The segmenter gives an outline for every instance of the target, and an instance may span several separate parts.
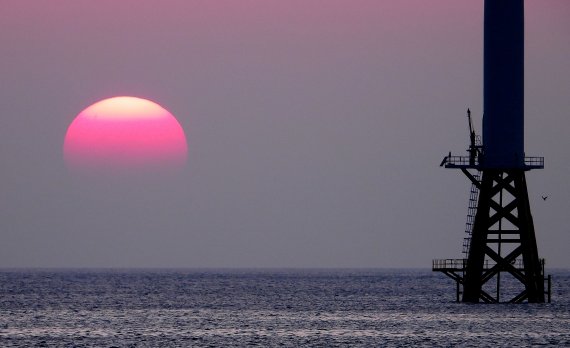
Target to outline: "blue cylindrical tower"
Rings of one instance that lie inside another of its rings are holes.
[[[484,4],[484,107],[483,122],[483,166],[487,168],[520,168],[524,166],[524,5],[523,0],[486,0]]]

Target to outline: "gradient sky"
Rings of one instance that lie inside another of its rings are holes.
[[[0,267],[431,267],[432,258],[460,258],[470,182],[458,171],[440,169],[438,165],[448,150],[462,155],[469,141],[465,111],[470,106],[479,132],[482,106],[483,1],[429,0],[157,1],[49,1],[3,0],[0,11]],[[570,0],[527,0],[526,5],[526,154],[546,156],[545,169],[526,174],[540,253],[549,267],[570,267],[570,228],[566,222],[570,205],[570,155],[568,148],[570,129]],[[68,126],[79,112],[98,100],[118,95],[133,95],[156,101],[178,118],[188,138],[188,166],[175,177],[139,176],[127,181],[104,178],[79,178],[65,168],[61,146]]]

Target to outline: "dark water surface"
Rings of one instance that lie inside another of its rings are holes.
[[[0,347],[181,347],[282,346],[287,347],[314,346],[319,347],[370,346],[393,347],[405,346],[422,347],[520,347],[535,346],[570,347],[570,271],[553,272],[553,304],[487,305],[458,304],[454,302],[454,283],[444,276],[427,270],[102,270],[2,270],[0,274]]]

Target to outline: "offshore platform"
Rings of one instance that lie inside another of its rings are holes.
[[[470,110],[467,110],[470,140],[467,156],[456,156],[449,153],[440,164],[446,168],[460,169],[471,182],[465,237],[463,245],[464,258],[433,260],[432,269],[445,274],[456,281],[456,301],[475,303],[482,301],[488,303],[510,302],[515,303],[527,302],[536,303],[550,302],[551,278],[544,275],[544,259],[539,258],[525,175],[526,171],[544,168],[544,157],[526,157],[524,150],[524,0],[484,0],[484,101],[482,138],[475,133]]]

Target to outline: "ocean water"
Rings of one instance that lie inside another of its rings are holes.
[[[443,275],[426,270],[0,270],[0,347],[360,347],[520,347],[535,346],[570,347],[570,271],[553,271],[553,291],[551,304],[463,304],[455,302],[454,283]]]

